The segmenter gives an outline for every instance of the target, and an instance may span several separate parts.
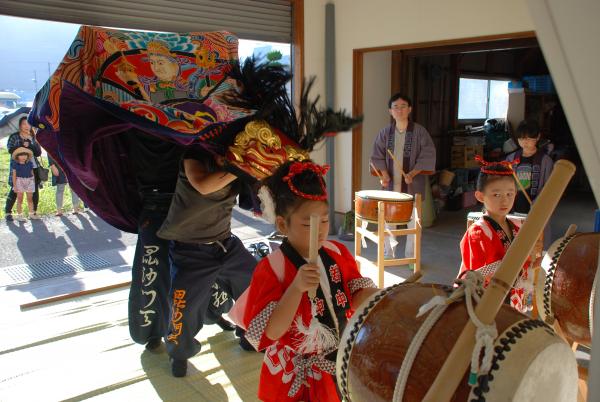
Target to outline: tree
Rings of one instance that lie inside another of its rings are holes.
[[[277,66],[281,66],[282,64],[277,60],[281,60],[283,56],[281,52],[277,50],[274,50],[267,53],[266,57],[270,65]]]

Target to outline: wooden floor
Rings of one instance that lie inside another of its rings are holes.
[[[155,353],[148,352],[140,345],[133,343],[129,335],[127,323],[127,306],[128,288],[57,303],[24,311],[4,305],[2,309],[3,315],[0,326],[0,401],[79,401],[83,400],[104,401],[255,401],[262,354],[243,351],[232,333],[222,331],[215,325],[205,327],[196,338],[202,343],[202,351],[189,361],[188,376],[182,379],[171,377],[167,355],[163,346]]]
[[[196,337],[202,344],[202,352],[190,360],[187,377],[180,379],[171,377],[166,353],[162,347],[158,353],[147,352],[143,347],[132,342],[127,328],[127,308],[128,288],[78,298],[21,311],[19,305],[60,294],[75,292],[128,281],[131,275],[128,265],[108,269],[0,288],[0,402],[79,401],[83,400],[104,401],[256,401],[259,371],[263,354],[242,351],[233,334],[222,332],[218,326],[207,326]],[[450,283],[456,275],[460,261],[458,244],[464,231],[466,213],[446,213],[434,227],[425,230],[422,247],[424,282]],[[556,237],[561,236],[569,223],[578,223],[581,231],[591,231],[591,202],[582,203],[577,198],[555,215],[553,231]],[[386,268],[386,285],[399,282],[410,275],[411,271],[405,267]],[[119,258],[129,263],[134,249]],[[375,253],[372,244],[363,254],[374,257]],[[378,273],[365,270],[364,275],[376,278]],[[589,355],[579,351],[577,356],[584,361]],[[353,251],[353,243],[347,243],[348,248]]]

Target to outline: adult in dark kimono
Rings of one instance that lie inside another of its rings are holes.
[[[412,102],[410,98],[402,94],[398,93],[391,97],[388,103],[389,112],[394,121],[380,131],[376,138],[371,157],[371,164],[381,173],[381,184],[384,189],[414,195],[418,193],[425,197],[426,177],[421,173],[435,170],[436,158],[436,149],[429,133],[425,128],[409,119],[412,108]],[[407,237],[405,257],[412,257],[414,240],[412,235]],[[386,242],[386,254],[393,257],[395,245],[391,246],[389,238]],[[414,227],[414,221],[410,222],[409,227]],[[394,155],[396,161],[391,157],[390,152]]]

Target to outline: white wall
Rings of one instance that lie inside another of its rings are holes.
[[[330,0],[335,4],[336,44],[336,106],[352,111],[352,59],[353,49],[423,42],[534,30],[525,0],[421,0],[417,1],[399,0]],[[323,76],[324,70],[323,60],[324,0],[305,0],[305,73]],[[351,207],[351,180],[352,148],[350,135],[341,134],[336,139],[336,193],[335,207],[337,211],[348,211]]]
[[[379,131],[390,122],[390,116],[387,107],[387,103],[390,97],[391,79],[391,51],[382,51],[365,54],[363,68],[363,82],[370,84],[364,87],[363,96],[363,106],[364,118],[362,126],[362,158],[361,177],[362,183],[361,190],[380,189],[380,185],[377,177],[371,175],[369,171],[369,163],[374,141]]]
[[[311,45],[305,45],[304,54],[304,69],[306,79],[314,74],[317,78],[311,93],[313,98],[317,95],[321,95],[321,105],[324,106],[325,86],[325,8],[326,0],[305,0],[304,21],[304,36],[305,44]],[[316,162],[322,164],[326,162],[325,142],[323,141],[311,154],[311,158]],[[306,6],[310,3],[310,7]]]
[[[596,0],[576,0],[565,2],[558,0],[528,0],[536,27],[536,30],[546,61],[555,83],[578,149],[580,154],[597,202],[600,198],[600,128],[598,121],[600,82],[598,78],[598,66],[600,62],[600,48],[597,43],[600,36],[600,26],[598,22],[600,15],[600,2]],[[595,319],[593,331],[592,358],[590,365],[588,401],[600,401],[600,383],[591,379],[600,377],[600,320]],[[600,316],[600,286],[595,293],[594,317]]]
[[[598,22],[600,15],[600,0],[575,0],[571,2],[565,2],[554,0],[529,0],[538,33],[539,41],[566,115],[580,155],[597,202],[600,203],[600,129],[597,119],[600,108],[600,79],[598,79],[598,66],[600,62],[600,47],[597,42],[600,37],[600,26]]]

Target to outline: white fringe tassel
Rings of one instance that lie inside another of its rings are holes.
[[[257,196],[261,202],[260,204],[262,213],[262,218],[271,224],[275,224],[276,219],[275,210],[275,204],[271,193],[267,186],[264,185],[259,188]]]
[[[335,331],[318,321],[316,317],[316,305],[311,301],[312,318],[308,327],[304,325],[301,316],[297,316],[295,320],[296,329],[303,337],[302,341],[298,344],[296,348],[298,352],[303,354],[318,353],[327,353],[338,347],[338,338]]]

